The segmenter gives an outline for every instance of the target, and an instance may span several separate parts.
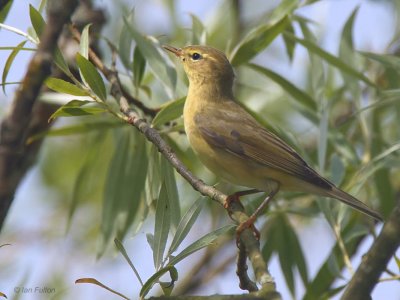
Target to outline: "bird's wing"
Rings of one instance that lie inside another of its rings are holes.
[[[332,184],[319,175],[288,145],[281,139],[265,129],[251,116],[233,101],[231,105],[237,105],[233,110],[228,108],[220,112],[213,122],[210,122],[209,115],[205,113],[196,115],[194,121],[201,135],[208,144],[218,148],[223,149],[244,159],[278,170],[324,189],[332,189]]]

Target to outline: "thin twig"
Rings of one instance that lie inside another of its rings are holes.
[[[354,270],[348,253],[345,245],[341,236],[340,229],[339,225],[336,222],[333,227],[335,236],[343,256],[343,260],[347,268],[351,275],[352,277],[354,274]]]

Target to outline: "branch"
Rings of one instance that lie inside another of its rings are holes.
[[[119,102],[121,111],[125,116],[127,122],[135,127],[145,136],[147,140],[154,144],[157,148],[171,164],[176,170],[192,187],[203,195],[209,197],[223,206],[228,196],[213,187],[206,184],[191,173],[178,158],[177,156],[156,130],[152,127],[134,111],[130,108],[128,100],[124,95],[122,87],[117,72],[106,67],[93,51],[89,50],[89,56],[94,65],[99,69],[111,84],[111,95]],[[257,281],[261,284],[261,289],[255,295],[265,296],[268,295],[274,295],[274,299],[280,299],[280,295],[276,292],[275,283],[272,277],[269,273],[266,263],[262,257],[260,250],[259,244],[251,229],[245,229],[240,236],[240,242],[246,247],[247,253],[253,267]],[[228,209],[228,213],[234,221],[240,224],[249,219],[249,216],[245,213],[242,205],[234,201]],[[76,30],[72,29],[75,37],[80,41],[80,34]]]
[[[385,270],[388,263],[393,256],[400,245],[400,201],[398,201],[394,209],[379,235],[368,252],[363,259],[347,287],[341,299],[344,300],[358,300],[371,299],[371,293],[378,281],[381,274]]]
[[[10,112],[2,122],[0,130],[0,229],[5,219],[13,199],[18,184],[30,165],[26,163],[24,158],[27,152],[26,139],[28,135],[29,125],[32,120],[33,112],[33,107],[39,94],[41,88],[44,81],[50,73],[53,59],[53,53],[55,49],[64,24],[69,20],[78,3],[76,0],[62,0],[58,1],[49,1],[48,20],[47,24],[40,38],[40,43],[37,50],[29,64],[27,72],[15,95]]]

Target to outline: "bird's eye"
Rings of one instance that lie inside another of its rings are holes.
[[[194,60],[198,60],[201,59],[202,56],[198,53],[193,53],[192,56],[193,61]]]

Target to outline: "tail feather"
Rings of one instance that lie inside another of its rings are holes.
[[[327,196],[337,199],[350,206],[371,217],[379,221],[383,221],[381,214],[370,208],[365,204],[349,194],[339,189],[340,188],[333,187],[331,191],[326,191]]]

